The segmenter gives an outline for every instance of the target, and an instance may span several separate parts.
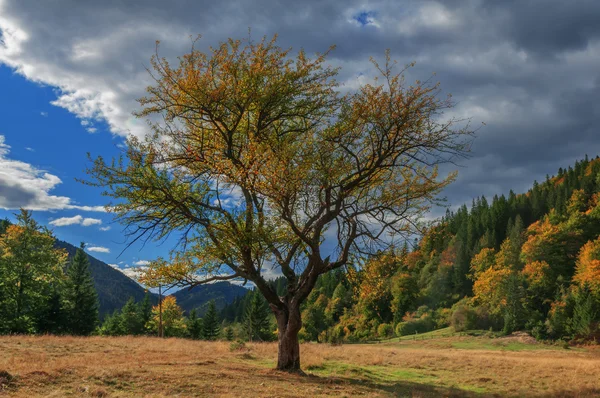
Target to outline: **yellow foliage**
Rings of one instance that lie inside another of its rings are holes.
[[[576,271],[573,279],[580,287],[587,283],[593,291],[600,292],[600,238],[586,243],[581,249],[576,264]]]

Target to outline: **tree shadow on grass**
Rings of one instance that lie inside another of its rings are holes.
[[[344,376],[321,376],[310,374],[304,376],[294,375],[274,370],[265,376],[270,378],[289,381],[289,378],[293,378],[294,382],[317,386],[323,388],[332,390],[332,392],[348,393],[345,391],[338,391],[342,387],[347,387],[353,390],[357,393],[381,393],[401,397],[438,397],[463,398],[500,397],[500,395],[478,393],[464,390],[458,388],[448,387],[425,383],[398,380],[380,381]]]
[[[546,393],[536,392],[526,393],[520,392],[508,393],[477,392],[465,390],[457,387],[448,387],[425,382],[416,382],[401,380],[378,381],[360,378],[355,378],[347,376],[320,376],[312,374],[304,376],[296,376],[295,380],[304,383],[317,385],[321,387],[331,386],[333,391],[338,386],[349,386],[364,393],[382,393],[400,397],[418,397],[422,398],[435,397],[461,398],[510,397],[553,398],[585,398],[600,397],[600,388],[584,388]],[[290,377],[286,373],[274,371],[272,375],[279,377]]]

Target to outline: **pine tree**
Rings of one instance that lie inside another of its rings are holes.
[[[232,341],[234,338],[234,333],[233,328],[232,326],[228,326],[226,330],[226,338],[228,341]]]
[[[202,326],[204,339],[209,340],[216,340],[220,333],[220,325],[217,314],[216,307],[214,300],[211,300],[208,305],[208,309],[203,319],[203,324]]]
[[[246,311],[243,323],[245,331],[250,341],[256,340],[263,341],[268,340],[270,333],[271,324],[269,319],[270,311],[266,302],[258,292],[253,292],[250,303]]]
[[[571,329],[574,336],[582,338],[589,338],[597,333],[600,328],[600,310],[599,297],[595,297],[587,283],[578,289],[574,295],[574,300],[573,317],[571,321]]]
[[[203,320],[200,318],[198,318],[196,309],[192,309],[186,321],[186,326],[187,332],[190,338],[195,339],[202,339],[203,325]]]
[[[100,334],[107,336],[115,336],[126,335],[127,331],[124,329],[120,310],[115,310],[111,316],[110,314],[106,316],[102,325],[100,329]]]
[[[150,297],[150,295],[147,291],[144,297],[144,300],[140,303],[139,307],[139,311],[141,318],[143,328],[146,329],[145,328],[152,317],[152,305]]]
[[[66,315],[63,300],[61,293],[56,286],[49,297],[40,319],[38,327],[40,333],[59,334],[65,331],[66,326],[65,322]]]
[[[94,284],[89,268],[90,263],[87,255],[84,251],[85,245],[82,243],[67,270],[67,279],[64,296],[68,310],[68,331],[73,334],[78,335],[89,335],[96,327],[98,323],[98,308],[99,306],[97,293],[95,289]]]
[[[131,296],[121,310],[121,321],[123,325],[123,328],[128,335],[138,335],[143,333],[145,324],[141,313],[140,308],[135,302],[134,298]]]

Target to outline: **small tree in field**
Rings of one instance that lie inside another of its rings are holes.
[[[396,75],[388,55],[384,66],[373,63],[380,76],[375,82],[343,96],[335,79],[338,70],[325,65],[327,53],[310,60],[302,50],[294,57],[270,39],[255,43],[230,40],[206,53],[193,49],[179,60],[177,67],[158,57],[152,58],[154,85],[148,88],[148,96],[141,99],[140,117],[149,117],[153,133],[144,140],[129,138],[125,155],[108,163],[98,157],[90,171],[93,185],[106,187],[106,194],[116,200],[109,207],[128,227],[133,239],[164,239],[172,233],[181,233],[181,242],[169,260],[159,259],[148,267],[148,280],[156,277],[183,286],[235,279],[250,280],[266,299],[277,320],[279,347],[277,369],[292,371],[301,369],[298,333],[302,326],[300,308],[321,275],[346,265],[352,259],[368,255],[414,232],[418,218],[430,208],[443,188],[454,179],[454,174],[439,178],[437,166],[467,153],[472,132],[455,128],[456,120],[442,118],[441,113],[452,105],[449,99],[438,99],[439,87],[423,81],[407,86],[401,72]],[[280,297],[263,276],[265,267],[277,268],[287,279],[287,291]],[[321,248],[327,235],[332,250]]]

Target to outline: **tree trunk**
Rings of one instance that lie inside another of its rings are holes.
[[[299,306],[295,305],[291,305],[282,310],[277,310],[276,315],[278,326],[278,358],[277,369],[282,371],[302,373],[300,366],[300,350],[298,337],[298,333],[302,326]]]

